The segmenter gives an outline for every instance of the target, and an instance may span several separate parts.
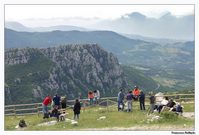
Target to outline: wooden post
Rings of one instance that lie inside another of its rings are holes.
[[[83,110],[85,111],[86,104],[86,100],[82,100],[83,104]]]
[[[39,106],[38,108],[39,104],[35,104],[35,107],[37,111],[37,115],[39,116]]]
[[[16,108],[15,105],[13,111],[14,109],[13,113],[14,111],[14,115],[16,118]]]
[[[107,99],[107,112],[108,110],[108,97]]]

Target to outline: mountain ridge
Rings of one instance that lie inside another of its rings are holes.
[[[127,85],[127,84],[124,78],[123,72],[117,60],[117,58],[110,53],[108,53],[95,44],[90,45],[72,45],[56,47],[38,49],[34,48],[14,49],[10,49],[5,52],[5,64],[6,68],[5,73],[5,77],[6,89],[5,87],[6,104],[14,103],[35,102],[41,101],[47,94],[53,94],[57,93],[63,95],[67,95],[67,99],[73,99],[78,97],[78,93],[81,92],[83,96],[86,96],[88,91],[91,90],[99,89],[102,95],[116,94],[118,89]]]
[[[53,26],[39,27],[29,27],[25,26],[22,24],[18,22],[11,22],[7,21],[6,23],[5,21],[5,28],[10,29],[21,32],[47,32],[59,30],[62,31],[69,31],[73,30],[84,31],[88,31],[90,30],[82,27],[81,27],[69,25],[57,25]]]

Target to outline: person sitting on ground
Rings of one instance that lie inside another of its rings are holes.
[[[166,106],[163,106],[161,111],[164,111],[166,109],[167,110],[171,110],[169,109],[173,108],[176,103],[174,102],[172,98],[170,99],[169,100]]]
[[[170,108],[174,107],[175,104],[176,106],[176,104],[172,98],[171,98],[166,106]]]
[[[183,112],[183,106],[179,103],[178,102],[176,109],[176,113],[178,114],[182,114]]]
[[[73,109],[74,113],[74,120],[76,119],[80,119],[79,118],[81,107],[81,105],[78,99],[76,99],[75,104]]]
[[[157,109],[159,113],[163,110],[161,109],[168,104],[168,97],[164,97],[164,98],[160,103],[160,105],[158,105]]]
[[[140,91],[138,87],[139,86],[135,86],[133,92],[134,100],[137,101],[138,101],[139,95],[140,95]]]
[[[66,113],[64,111],[63,113],[59,115],[59,121],[65,121]]]
[[[141,91],[139,97],[140,106],[140,110],[145,110],[145,95],[143,91]]]
[[[59,117],[61,113],[59,112],[58,107],[59,106],[55,106],[51,113],[50,112],[50,117],[56,117],[57,119],[57,121],[59,121]]]
[[[176,103],[176,105],[171,108],[170,111],[176,112],[176,114],[182,114],[183,112],[183,107],[180,103]]]
[[[132,110],[132,102],[133,98],[132,91],[129,91],[126,97],[127,103],[127,112],[131,112]]]

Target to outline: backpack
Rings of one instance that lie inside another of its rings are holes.
[[[25,124],[25,120],[21,119],[23,120],[20,120],[19,125],[19,127],[24,128],[22,127],[27,127],[26,122]]]

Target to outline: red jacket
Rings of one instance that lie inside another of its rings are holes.
[[[138,89],[134,89],[133,92],[134,97],[135,96],[139,96],[140,94],[140,90]]]
[[[44,99],[43,104],[47,106],[47,105],[51,103],[52,100],[50,96],[48,96]]]
[[[93,94],[88,94],[88,98],[91,99],[89,98],[94,98],[94,94],[92,93]]]

